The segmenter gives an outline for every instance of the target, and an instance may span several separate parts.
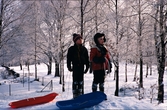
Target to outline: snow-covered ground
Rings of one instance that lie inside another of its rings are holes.
[[[21,71],[19,67],[11,67],[11,69],[13,69],[21,75],[17,80],[10,79],[6,80],[0,78],[0,110],[11,110],[13,109],[8,106],[9,103],[14,101],[33,97],[42,96],[52,92],[55,92],[59,94],[54,100],[48,103],[39,105],[24,107],[16,109],[19,110],[57,110],[58,108],[56,105],[56,101],[71,99],[72,99],[72,73],[68,72],[65,65],[65,78],[64,76],[65,82],[65,92],[62,92],[62,85],[59,84],[59,77],[54,77],[54,72],[53,70],[52,75],[47,76],[47,69],[46,65],[42,64],[38,66],[38,76],[40,81],[33,81],[34,79],[34,74],[30,74],[30,77],[28,77],[27,73],[27,67],[23,67],[23,71],[22,69]],[[101,103],[92,107],[88,108],[84,110],[111,109],[127,110],[132,109],[139,110],[144,109],[148,110],[153,109],[167,110],[167,69],[165,72],[164,77],[164,81],[165,87],[164,85],[165,92],[164,103],[158,105],[156,99],[157,95],[157,91],[155,87],[153,92],[154,96],[151,104],[151,86],[156,85],[157,85],[158,77],[156,66],[154,67],[153,68],[153,72],[151,76],[149,74],[147,78],[145,76],[145,67],[144,70],[144,74],[143,78],[144,82],[144,89],[142,94],[144,98],[140,100],[138,100],[139,92],[136,91],[137,87],[137,83],[133,81],[134,74],[135,70],[135,66],[133,64],[129,64],[128,67],[128,82],[125,82],[124,67],[124,63],[120,63],[120,70],[119,87],[121,91],[119,93],[119,97],[114,96],[115,88],[115,83],[114,76],[113,72],[110,74],[106,76],[105,85],[105,91],[108,100],[104,101]],[[93,78],[93,74],[88,73],[84,75],[84,92],[87,93],[91,92],[91,87]],[[52,80],[53,82],[53,91],[49,91],[51,90],[51,86],[49,85],[42,91],[44,92],[39,92]],[[30,66],[30,73],[34,72],[34,65]],[[24,78],[24,83],[17,82],[19,81],[23,81]],[[22,78],[23,74],[23,72],[26,77]],[[11,87],[11,93],[10,90],[10,85]],[[138,74],[139,77],[139,71],[137,74]],[[28,81],[30,82],[32,83],[28,83]]]

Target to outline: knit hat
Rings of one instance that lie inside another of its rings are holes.
[[[74,43],[80,38],[82,39],[81,35],[79,34],[74,33],[73,35],[73,39]]]
[[[96,33],[94,36],[94,41],[96,44],[96,45],[100,44],[98,42],[98,38],[105,36],[104,37],[104,42],[106,42],[105,34],[101,33]]]

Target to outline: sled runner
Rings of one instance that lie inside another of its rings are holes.
[[[35,105],[40,104],[46,103],[52,101],[58,94],[53,92],[53,93],[48,94],[44,96],[35,97],[21,100],[17,101],[16,101],[9,103],[9,106],[11,106],[11,108],[17,108],[22,107]]]
[[[102,93],[104,92],[96,91],[98,92],[87,93],[89,94],[84,94],[80,96],[79,96],[76,98],[69,100],[60,101],[56,102],[56,105],[62,110],[73,110],[86,108],[96,105],[100,103],[106,99],[106,94]]]

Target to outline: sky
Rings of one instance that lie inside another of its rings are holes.
[[[46,65],[42,64],[41,64],[37,66],[38,70],[38,73],[39,81],[34,81],[34,65],[30,65],[30,77],[25,77],[23,78],[23,72],[25,76],[27,76],[28,71],[26,66],[23,66],[23,71],[22,69],[21,71],[19,67],[9,67],[21,75],[20,76],[20,77],[15,79],[9,78],[11,79],[2,79],[0,75],[0,110],[13,110],[8,104],[11,102],[29,98],[41,96],[46,95],[50,93],[55,92],[59,94],[54,100],[48,103],[37,105],[19,108],[15,109],[16,110],[58,110],[60,109],[56,106],[56,101],[68,100],[73,98],[72,93],[72,73],[67,70],[66,66],[66,64],[64,69],[65,75],[64,80],[65,78],[65,92],[62,92],[62,85],[59,84],[59,77],[54,77],[54,67],[51,75],[47,75],[47,69]],[[144,65],[144,71],[143,82],[144,88],[142,92],[143,99],[139,100],[139,92],[137,92],[137,82],[134,82],[133,80],[135,69],[135,65],[131,64],[128,64],[128,82],[125,82],[124,68],[125,66],[124,62],[120,62],[119,83],[119,96],[114,96],[115,88],[116,83],[115,85],[114,75],[113,73],[114,67],[111,73],[106,75],[105,84],[105,93],[107,96],[107,100],[104,101],[97,105],[93,106],[92,107],[83,109],[84,110],[104,110],[108,109],[115,110],[127,110],[131,109],[140,110],[167,110],[167,67],[164,74],[164,103],[160,104],[159,105],[157,99],[156,101],[157,95],[157,91],[156,87],[158,79],[157,69],[156,66],[153,66],[153,73],[146,78],[145,75],[146,71],[146,67]],[[92,92],[91,87],[93,79],[93,74],[87,73],[88,74],[84,74],[84,94]],[[48,87],[47,87],[42,91],[44,92],[39,92],[47,85],[48,83]],[[52,80],[53,82],[53,86],[51,86],[49,82]],[[3,70],[2,66],[0,67],[0,74]],[[153,94],[153,99],[151,104],[151,95]],[[139,77],[139,70],[138,68],[137,76]],[[11,86],[11,92],[9,92],[9,86]],[[155,88],[151,89],[151,88],[155,84]],[[154,91],[151,93],[152,89]],[[23,84],[23,79],[24,79],[24,83]],[[53,87],[52,91],[51,87]],[[42,82],[43,79],[43,84]]]

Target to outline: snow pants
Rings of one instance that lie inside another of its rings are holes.
[[[105,75],[105,71],[103,70],[94,70],[93,73],[94,78],[93,81],[92,86],[92,90],[93,92],[97,91],[97,87],[99,83],[99,90],[102,92],[104,92],[104,83]]]
[[[80,95],[84,94],[84,89],[83,91],[84,87],[84,65],[74,65],[73,68],[73,81],[72,85],[73,93],[73,98],[74,98]]]

